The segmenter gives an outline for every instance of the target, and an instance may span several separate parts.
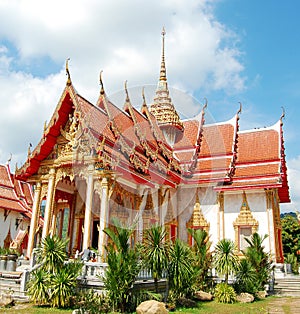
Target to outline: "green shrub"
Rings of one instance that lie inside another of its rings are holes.
[[[229,285],[225,283],[221,283],[216,285],[215,290],[214,296],[217,302],[224,303],[234,303],[236,300],[236,294],[232,286]]]

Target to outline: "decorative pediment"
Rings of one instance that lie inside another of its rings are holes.
[[[205,218],[202,212],[199,199],[198,194],[196,194],[196,199],[192,215],[190,219],[186,224],[187,228],[194,228],[192,229],[202,228],[206,231],[208,232],[210,225]]]
[[[242,205],[240,209],[240,212],[237,218],[234,222],[233,224],[236,229],[239,226],[251,226],[253,232],[256,232],[258,227],[258,222],[253,216],[250,209],[245,192],[243,192],[243,198]]]

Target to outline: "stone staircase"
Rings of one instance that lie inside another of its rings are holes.
[[[283,296],[295,296],[300,297],[300,276],[298,275],[288,275],[282,278],[278,278],[275,280],[275,284],[274,291],[276,295]]]
[[[22,282],[23,277],[22,276],[23,272],[13,271],[11,272],[7,271],[4,271],[0,272],[0,295],[3,296],[8,297],[15,301],[20,302],[27,302],[28,300],[28,296],[26,296],[26,292],[24,290]]]

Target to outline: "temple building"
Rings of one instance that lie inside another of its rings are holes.
[[[0,235],[0,247],[7,249],[14,249],[20,254],[26,254],[26,251],[28,243],[28,237],[31,214],[31,209],[33,202],[33,198],[31,186],[28,183],[17,180],[10,170],[9,164],[5,165],[0,165],[0,221],[1,230]],[[39,222],[42,223],[42,219],[39,218]]]
[[[112,224],[112,218],[117,217],[124,225],[136,227],[131,243],[142,241],[144,230],[157,223],[165,226],[170,240],[179,238],[192,244],[187,228],[205,229],[210,236],[212,247],[222,238],[233,239],[240,253],[247,244],[245,239],[255,232],[269,235],[264,245],[276,262],[283,262],[280,216],[280,203],[290,202],[284,146],[282,117],[272,126],[265,128],[239,131],[240,107],[230,120],[209,124],[205,123],[206,103],[196,117],[182,120],[172,101],[167,82],[164,47],[165,33],[162,32],[162,57],[158,85],[152,104],[147,104],[142,91],[141,109],[137,110],[131,102],[129,93],[125,84],[124,103],[122,109],[111,102],[105,91],[101,75],[99,96],[96,104],[92,104],[77,92],[73,85],[67,64],[67,82],[49,123],[45,126],[41,140],[29,154],[23,166],[15,171],[17,178],[32,184],[34,192],[27,253],[29,258],[37,242],[37,236],[44,237],[52,233],[69,239],[69,253],[89,247],[98,248],[100,259],[104,257],[104,245],[108,242],[103,229]],[[44,216],[42,230],[37,228],[40,215]]]

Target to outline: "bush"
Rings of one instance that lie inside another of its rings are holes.
[[[236,294],[232,286],[229,285],[225,283],[221,283],[216,285],[215,290],[214,296],[217,301],[217,302],[224,303],[234,303],[236,300]]]
[[[77,300],[76,300],[79,305],[80,313],[98,314],[99,313],[107,313],[111,312],[111,309],[109,305],[109,301],[108,297],[102,294],[99,294],[91,290],[86,291],[82,290],[78,296]]]

